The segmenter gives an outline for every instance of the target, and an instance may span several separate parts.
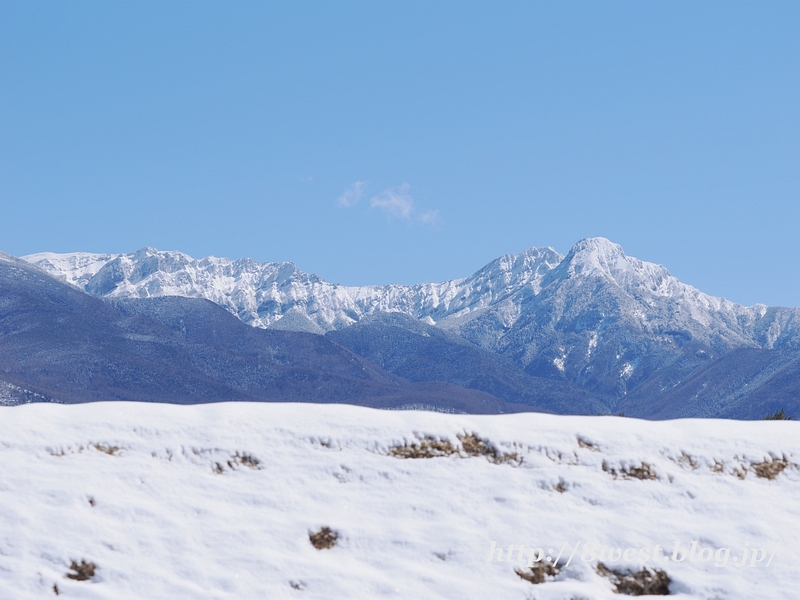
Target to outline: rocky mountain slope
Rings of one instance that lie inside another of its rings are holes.
[[[429,381],[441,381],[488,393],[510,402],[541,407],[560,413],[598,414],[608,412],[608,407],[600,400],[571,382],[529,375],[508,359],[479,347],[454,334],[400,313],[377,313],[341,330],[328,332],[326,336],[385,370],[414,382]]]
[[[46,401],[75,402],[116,399],[155,402],[191,403],[239,400],[271,401],[342,402],[389,408],[423,405],[431,409],[491,413],[534,409],[530,406],[511,406],[490,394],[436,381],[414,383],[385,371],[323,336],[301,332],[264,330],[250,327],[207,300],[182,298],[120,299],[107,303],[63,283],[23,261],[2,254],[0,258],[0,403],[9,404]]]
[[[687,416],[706,413],[740,415],[796,402],[800,384],[793,360],[800,352],[800,309],[758,305],[747,307],[706,294],[677,280],[664,267],[626,256],[621,247],[603,238],[582,239],[564,257],[551,248],[536,248],[496,259],[469,277],[437,283],[352,287],[329,283],[288,263],[260,263],[248,259],[192,258],[184,254],[145,248],[135,253],[118,255],[41,253],[23,258],[58,278],[104,300],[177,296],[209,299],[254,327],[325,333],[338,341],[360,339],[351,349],[367,358],[386,353],[386,336],[396,338],[394,366],[385,364],[415,381],[433,374],[419,362],[420,350],[407,340],[421,338],[412,322],[390,324],[369,319],[387,313],[399,313],[451,336],[448,343],[459,340],[472,344],[472,358],[479,349],[502,361],[506,379],[561,382],[590,395],[598,412],[628,410],[643,416]],[[734,351],[747,351],[748,390],[740,390],[732,383],[743,379]],[[442,381],[465,380],[451,363]],[[368,321],[370,334],[363,326],[349,333],[347,328]],[[726,366],[730,364],[731,385],[724,384]],[[551,399],[570,388],[549,389]],[[510,387],[504,387],[505,399],[517,397]],[[418,370],[411,374],[411,360],[416,354]],[[428,343],[428,363],[436,354]],[[398,327],[406,327],[406,335],[397,336]],[[471,379],[478,389],[491,387]]]

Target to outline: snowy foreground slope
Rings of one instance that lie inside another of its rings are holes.
[[[597,573],[598,557],[584,553],[586,542],[624,550],[661,547],[670,559],[677,540],[679,557],[696,540],[695,555],[684,560],[603,560],[607,567],[621,572],[660,568],[671,578],[670,591],[676,598],[795,598],[800,584],[799,428],[798,423],[697,420],[650,422],[618,417],[574,417],[528,414],[485,416],[383,411],[344,405],[230,403],[190,406],[131,403],[96,403],[70,406],[39,404],[0,408],[0,599],[58,598],[109,599],[393,598],[522,599],[619,598],[611,578]],[[566,563],[575,545],[580,545],[570,564],[539,585],[521,578],[530,549],[565,550],[559,563]],[[308,535],[328,526],[339,536],[332,549],[315,549]],[[96,564],[93,578],[84,581],[67,578],[72,561]],[[497,561],[513,545],[513,561]],[[432,458],[403,458],[425,454],[443,454]],[[737,566],[747,549],[746,567]]]

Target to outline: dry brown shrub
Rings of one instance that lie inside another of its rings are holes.
[[[236,471],[239,466],[246,466],[257,471],[263,469],[262,462],[254,456],[245,452],[241,453],[237,451],[236,453],[229,458],[226,462],[228,468],[233,471]],[[224,465],[215,461],[212,471],[217,474],[223,474],[226,470]]]
[[[241,454],[237,451],[233,457],[228,461],[228,465],[232,468],[236,465],[246,466],[255,470],[259,470],[263,468],[259,459],[252,455],[245,452]]]
[[[465,433],[456,435],[461,443],[463,452],[470,456],[485,456],[487,459],[496,464],[511,462],[521,463],[523,461],[516,452],[506,453],[500,451],[493,443],[486,439],[482,438],[473,432],[469,434]]]
[[[502,452],[492,443],[474,433],[456,434],[461,446],[455,445],[446,438],[438,438],[428,435],[418,438],[417,442],[410,443],[406,441],[401,445],[396,445],[389,448],[388,454],[395,457],[416,459],[421,458],[431,458],[449,456],[455,454],[468,457],[485,457],[495,464],[499,464],[511,462],[521,464],[522,458],[515,452]]]
[[[616,593],[633,596],[656,595],[670,595],[669,586],[671,580],[665,571],[656,569],[652,572],[644,566],[639,572],[624,572],[609,568],[601,562],[597,566],[597,572],[602,576],[607,577],[616,588]]]
[[[754,463],[751,465],[757,476],[757,477],[764,478],[771,480],[775,479],[789,464],[785,458],[779,459],[773,459],[769,460],[765,460],[760,463]]]
[[[620,468],[620,474],[627,479],[652,480],[659,478],[658,477],[650,464],[642,462],[640,466],[632,466]],[[611,467],[604,461],[602,464],[602,469],[616,479],[618,475],[617,469]]]
[[[75,572],[65,574],[66,577],[74,580],[81,581],[89,580],[94,577],[97,566],[92,562],[87,563],[85,560],[81,560],[80,564],[73,560],[70,566],[70,570]]]
[[[330,528],[326,526],[321,528],[321,530],[315,533],[309,535],[310,542],[317,550],[330,549],[336,545],[338,538],[338,534],[330,529]]]
[[[623,475],[629,478],[634,478],[642,480],[650,480],[657,479],[657,476],[650,465],[646,463],[642,463],[640,467],[629,467],[626,469],[622,469]]]
[[[692,455],[689,454],[684,451],[681,451],[681,455],[678,459],[677,462],[682,465],[687,465],[694,470],[698,468],[699,465]]]
[[[556,577],[562,566],[547,562],[536,562],[533,566],[528,568],[527,570],[515,569],[515,573],[521,578],[533,584],[545,583],[547,577]]]
[[[105,453],[109,455],[115,455],[121,449],[120,447],[102,443],[95,444],[90,444],[91,447],[98,451]]]
[[[447,456],[457,453],[458,449],[448,440],[444,438],[436,438],[432,436],[423,436],[419,441],[410,444],[404,441],[402,446],[391,446],[388,452],[392,455],[401,458],[429,458]]]

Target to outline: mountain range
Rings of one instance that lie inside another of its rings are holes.
[[[237,400],[262,401],[346,402],[382,408],[433,408],[462,412],[492,413],[531,410],[526,406],[514,407],[488,394],[438,381],[414,383],[386,372],[323,336],[301,332],[257,329],[244,324],[222,308],[206,300],[169,297],[145,300],[123,299],[105,302],[59,281],[27,263],[6,255],[0,255],[0,405],[50,401],[69,403],[102,400],[131,400],[149,402],[196,403]]]
[[[564,256],[550,248],[535,248],[497,258],[469,277],[437,283],[354,287],[334,284],[300,270],[294,264],[213,258],[194,259],[182,253],[145,248],[130,254],[42,253],[6,260],[5,265],[27,265],[33,273],[82,296],[81,302],[95,301],[117,315],[108,322],[129,323],[135,318],[181,337],[176,317],[162,317],[166,306],[184,319],[221,307],[214,319],[229,322],[228,346],[218,344],[209,337],[202,340],[204,351],[228,358],[236,355],[237,339],[255,334],[321,340],[367,364],[383,377],[393,377],[410,391],[414,386],[449,385],[444,403],[421,401],[441,409],[485,412],[531,410],[586,414],[617,413],[650,418],[697,416],[757,418],[781,407],[790,412],[800,409],[800,309],[758,305],[747,307],[708,295],[674,278],[664,267],[626,256],[621,247],[601,237],[581,240]],[[6,379],[7,383],[36,394],[41,392],[22,378]],[[483,394],[456,407],[451,400],[459,395]],[[315,359],[300,352],[308,368],[315,368]],[[258,397],[259,382],[245,392]],[[294,398],[314,399],[299,389]],[[195,316],[193,323],[203,323],[206,317]],[[229,313],[239,319],[223,319]]]

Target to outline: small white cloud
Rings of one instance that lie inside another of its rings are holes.
[[[407,182],[399,186],[387,189],[369,200],[370,208],[380,210],[390,219],[401,219],[415,222],[430,226],[440,225],[440,211],[436,209],[422,211],[417,208],[413,199],[409,192],[410,186]],[[356,181],[347,188],[337,200],[337,206],[347,208],[357,205],[363,197],[367,183],[363,181]]]
[[[437,209],[422,212],[418,218],[421,223],[428,225],[438,225],[440,222],[440,216],[439,218],[440,211]]]
[[[370,199],[370,207],[377,208],[383,211],[391,218],[397,218],[410,219],[415,211],[414,202],[408,191],[410,186],[406,183],[396,188],[390,188],[386,190],[379,195]]]
[[[356,181],[347,188],[337,200],[337,205],[341,207],[351,207],[356,205],[361,200],[366,183],[362,181]]]

